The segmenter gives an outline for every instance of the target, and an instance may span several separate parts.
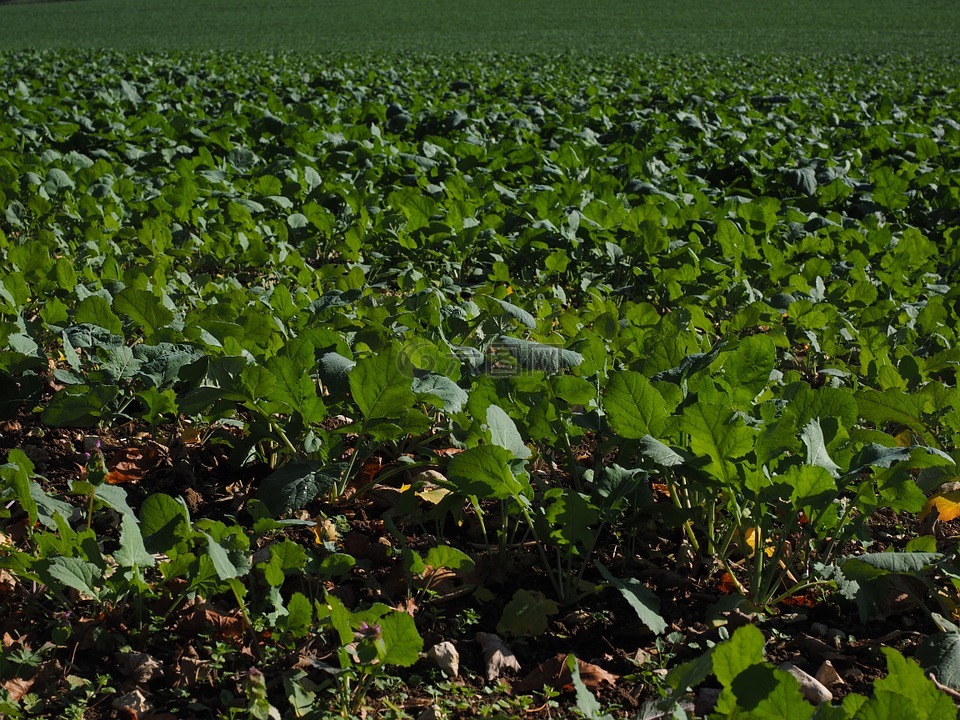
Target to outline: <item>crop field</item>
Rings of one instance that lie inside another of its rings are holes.
[[[15,0],[0,4],[0,49],[116,48],[130,50],[216,50],[362,53],[372,51],[562,53],[567,52],[609,55],[641,52],[736,55],[760,53],[839,54],[863,53],[909,55],[960,52],[960,5],[949,0],[849,0],[842,2],[815,0],[774,1],[688,0],[677,3],[642,0],[599,0],[593,3],[570,0],[276,0],[224,2],[220,0],[73,0],[58,2]]]
[[[262,4],[257,27],[241,2],[218,24],[213,2],[161,14],[149,3],[0,3],[0,177],[0,718],[175,718],[737,718],[955,720],[960,689],[960,283],[960,93],[953,5],[891,2],[843,4],[829,22],[821,2],[785,5],[777,23],[751,5],[689,4],[697,23],[660,5],[609,2],[610,14],[562,3],[417,5],[377,4],[383,24],[364,32],[367,4]]]

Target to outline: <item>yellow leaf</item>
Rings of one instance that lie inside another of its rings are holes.
[[[744,539],[746,543],[752,550],[756,550],[756,537],[757,533],[755,527],[748,527],[744,533]],[[774,550],[770,545],[770,541],[767,539],[767,546],[763,552],[769,557],[772,557]]]
[[[451,491],[445,488],[433,488],[435,489],[425,490],[417,493],[417,497],[433,505],[438,505]]]
[[[311,528],[317,544],[322,544],[326,542],[335,542],[338,538],[338,532],[335,524],[331,519],[324,518],[318,520]]]
[[[960,517],[960,490],[955,490],[935,495],[928,499],[920,515],[920,519],[922,520],[935,509],[938,515],[937,519],[942,522],[948,522]]]

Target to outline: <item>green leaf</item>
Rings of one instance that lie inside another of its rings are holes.
[[[416,395],[434,398],[440,402],[439,407],[449,413],[460,413],[469,398],[468,393],[460,387],[451,379],[444,375],[431,373],[413,380],[412,389]]]
[[[529,488],[529,482],[522,483],[512,472],[509,463],[514,457],[513,453],[497,445],[484,445],[468,449],[454,458],[449,464],[447,474],[450,481],[458,491],[467,496],[473,496],[484,499],[506,499],[511,497],[520,500]]]
[[[945,694],[936,688],[916,662],[905,658],[895,649],[887,647],[881,648],[887,660],[887,676],[874,682],[874,694],[861,709],[856,716],[857,720],[890,717],[903,718],[908,717],[920,720],[952,720],[956,718],[957,710],[952,700]],[[878,712],[893,698],[902,698],[906,703],[895,702],[890,704],[909,710],[896,716]]]
[[[729,690],[736,699],[737,705],[747,711],[743,716],[762,720],[807,720],[814,715],[816,708],[805,700],[798,681],[788,673],[764,663],[750,666],[738,675],[731,684]],[[722,706],[723,697],[718,703],[718,710]]]
[[[306,636],[311,629],[313,621],[313,606],[310,600],[303,594],[299,592],[294,592],[291,597],[286,607],[287,615],[282,618],[282,628],[294,637],[301,638]]]
[[[249,568],[245,558],[241,558],[230,552],[209,534],[203,531],[202,535],[207,539],[207,553],[220,579],[225,581],[240,577],[248,572]]]
[[[416,663],[423,648],[423,639],[419,634],[413,617],[405,613],[397,611],[392,611],[379,619],[381,635],[385,648],[385,653],[381,660],[384,664],[408,667]]]
[[[639,448],[641,453],[658,465],[665,467],[671,467],[679,465],[685,462],[685,458],[667,445],[649,435],[645,435],[639,439]]]
[[[551,488],[543,497],[544,505],[541,510],[543,518],[547,524],[549,541],[561,547],[578,546],[587,550],[593,547],[596,542],[598,531],[595,527],[599,518],[599,510],[583,495],[573,489],[563,488]]]
[[[916,657],[923,667],[926,673],[932,673],[939,682],[955,690],[960,690],[960,632],[952,631],[937,633],[926,638],[917,648]]]
[[[755,398],[769,384],[776,357],[776,348],[772,339],[766,335],[755,335],[744,339],[736,349],[728,355],[723,365],[723,379],[728,388],[731,404],[746,410],[751,407]]]
[[[318,497],[327,493],[333,485],[339,481],[341,474],[337,466],[330,466],[312,461],[294,461],[283,466],[264,479],[256,494],[256,499],[262,502],[275,517],[301,509]]]
[[[54,557],[46,560],[40,571],[41,576],[47,584],[74,589],[95,600],[100,600],[100,592],[97,588],[102,577],[101,568],[96,564],[74,557]]]
[[[893,388],[889,388],[884,391],[865,389],[856,393],[856,401],[861,417],[880,426],[889,422],[914,430],[924,441],[927,445],[935,447],[938,443],[928,427],[924,416],[934,410],[930,397],[922,393],[911,393]]]
[[[512,635],[517,637],[542,635],[548,630],[548,617],[560,612],[556,602],[547,599],[542,592],[519,589],[514,594],[511,600],[504,608],[496,629],[498,633]]]
[[[601,705],[593,694],[582,681],[579,670],[579,664],[576,657],[571,653],[566,657],[565,664],[571,674],[571,678],[575,689],[577,709],[589,720],[613,720],[609,714],[601,715]]]
[[[148,342],[159,329],[169,324],[174,318],[173,312],[163,304],[159,297],[148,291],[128,287],[121,291],[114,297],[113,308],[116,312],[126,315],[144,330],[145,338]]]
[[[883,553],[869,553],[845,559],[842,565],[844,575],[850,580],[867,580],[887,573],[918,575],[937,563],[944,557],[941,553],[932,553],[881,552]]]
[[[812,165],[807,167],[794,169],[788,169],[784,171],[784,180],[786,184],[798,192],[808,196],[813,196],[816,192],[818,186],[815,169]]]
[[[55,427],[90,427],[96,425],[104,415],[109,405],[119,393],[119,388],[112,385],[79,385],[64,388],[58,391],[42,412],[41,419],[45,424]]]
[[[705,468],[726,484],[731,484],[737,479],[738,473],[731,460],[744,456],[753,449],[755,440],[755,431],[751,428],[744,426],[729,408],[716,404],[702,402],[687,406],[684,410],[681,421],[681,428],[689,434],[691,447],[696,454],[709,457],[712,462]]]
[[[491,296],[484,296],[478,299],[481,305],[485,303],[499,309],[501,313],[510,316],[525,326],[530,329],[536,329],[536,319],[528,312],[517,306],[510,303]]]
[[[659,598],[643,584],[634,578],[620,579],[612,575],[607,568],[595,560],[594,565],[599,571],[605,580],[617,589],[635,612],[642,623],[652,632],[657,635],[662,634],[668,627],[667,623],[659,613],[660,605]]]
[[[509,451],[515,458],[524,459],[530,458],[532,454],[531,450],[526,446],[514,422],[505,411],[496,405],[491,405],[487,408],[486,417],[486,424],[491,436],[491,443]]]
[[[812,420],[802,429],[801,438],[807,449],[806,464],[823,468],[834,478],[839,477],[841,467],[833,462],[829,456],[820,423],[818,418]]]
[[[269,548],[270,558],[267,562],[259,563],[257,567],[261,569],[268,584],[274,587],[278,587],[283,584],[286,575],[301,572],[307,563],[307,555],[305,549],[300,545],[288,539],[270,543]]]
[[[622,437],[629,439],[640,439],[646,436],[656,437],[665,429],[668,412],[664,399],[647,378],[639,373],[631,371],[621,371],[611,375],[604,392],[604,409],[615,432]]]
[[[92,295],[83,299],[77,307],[73,322],[79,323],[90,323],[117,335],[122,334],[123,328],[120,318],[113,311],[108,300],[98,295]]]
[[[464,572],[470,572],[474,567],[474,560],[464,552],[446,545],[438,545],[430,548],[422,562],[426,565],[435,568],[446,568],[452,570],[460,570]]]
[[[152,554],[146,551],[140,525],[134,516],[124,514],[121,521],[119,549],[114,553],[114,558],[121,567],[151,567],[155,565],[156,559]]]
[[[39,520],[39,507],[33,496],[32,484],[35,484],[33,480],[34,465],[21,449],[14,449],[9,452],[6,464],[0,466],[0,477],[7,484],[13,488],[14,496],[23,511],[27,513],[30,528]]]
[[[404,371],[406,363],[400,363],[400,357],[396,346],[390,344],[386,349],[370,357],[361,359],[349,373],[349,385],[354,399],[366,419],[396,419],[413,406],[415,399],[412,387],[412,374]]]
[[[564,400],[571,405],[590,405],[596,397],[596,389],[594,385],[584,378],[571,375],[556,375],[550,377],[549,381],[551,388],[556,396]]]
[[[735,679],[746,669],[764,661],[764,639],[760,630],[750,624],[737,629],[729,639],[715,647],[712,654],[712,668],[717,680],[726,688],[730,688]]]
[[[190,525],[186,507],[183,502],[163,493],[155,493],[146,497],[140,506],[140,527],[146,551],[153,553],[168,553],[179,543],[187,539],[190,533]]]
[[[583,362],[583,356],[579,353],[564,348],[559,346],[504,336],[499,336],[494,344],[495,349],[501,349],[509,354],[515,360],[518,370],[533,372],[538,371],[548,374],[555,374],[565,369],[576,367]]]

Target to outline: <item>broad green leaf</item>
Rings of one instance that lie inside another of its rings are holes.
[[[311,629],[313,621],[313,607],[310,600],[303,594],[299,592],[294,592],[286,606],[287,614],[282,620],[282,628],[294,637],[305,637]]]
[[[96,295],[91,295],[82,300],[77,307],[74,317],[74,323],[90,323],[117,335],[121,334],[123,330],[122,321],[113,311],[109,302],[103,297]],[[71,342],[76,346],[76,341],[71,338]]]
[[[407,667],[417,662],[423,647],[423,639],[419,634],[413,617],[403,612],[392,611],[379,619],[381,635],[385,648],[385,655],[381,658],[384,664]]]
[[[827,451],[819,419],[815,417],[802,429],[801,438],[807,449],[806,464],[823,468],[835,478],[839,476],[841,468],[831,460]]]
[[[496,405],[491,405],[487,408],[486,417],[486,424],[491,436],[491,442],[495,445],[508,450],[515,458],[526,459],[531,457],[532,452],[525,444],[514,422],[505,411]]]
[[[737,629],[729,639],[714,648],[712,654],[712,665],[713,673],[724,688],[730,688],[735,679],[748,668],[764,661],[764,639],[760,630],[750,624]]]
[[[22,450],[14,449],[9,452],[6,464],[0,466],[0,477],[5,483],[13,488],[14,496],[23,511],[27,513],[29,524],[31,528],[39,519],[39,507],[33,496],[33,490],[31,485],[36,484],[33,478],[34,465]]]
[[[181,501],[162,493],[154,493],[146,497],[140,506],[140,526],[145,548],[150,553],[169,553],[176,545],[189,537],[190,527],[187,509]]]
[[[113,385],[100,385],[92,386],[80,385],[65,388],[57,392],[43,411],[41,416],[43,423],[56,427],[88,427],[96,425],[104,415],[108,413],[108,406],[115,399],[119,392],[119,388]]]
[[[494,345],[494,349],[506,351],[514,360],[518,371],[539,371],[548,374],[554,374],[579,365],[583,362],[583,355],[560,346],[508,337],[500,336]]]
[[[483,445],[468,449],[455,457],[448,466],[447,476],[456,489],[464,495],[477,497],[483,499],[506,499],[511,497],[519,499],[529,490],[529,481],[522,482],[513,474],[509,463],[514,457],[514,453],[495,445]]]
[[[349,381],[351,392],[365,419],[395,419],[399,417],[414,404],[414,394],[411,388],[412,376],[405,371],[396,346],[391,345],[373,356],[361,359],[349,372]]]
[[[165,306],[159,297],[147,291],[128,287],[121,291],[114,297],[113,306],[114,310],[129,317],[144,330],[145,339],[149,341],[159,329],[169,324],[174,318],[173,312]]]
[[[957,710],[953,702],[947,695],[936,688],[916,662],[905,658],[895,648],[883,647],[882,650],[887,660],[887,676],[874,682],[874,696],[868,700],[856,715],[857,720],[868,720],[893,717],[909,717],[921,720],[953,720],[956,716]],[[887,715],[886,706],[902,708],[901,715]]]
[[[910,393],[892,388],[883,391],[864,389],[855,394],[860,416],[864,419],[879,425],[886,423],[893,423],[914,430],[928,446],[936,447],[938,443],[928,427],[925,415],[933,410],[933,405],[930,397],[924,393]]]
[[[576,546],[589,550],[596,542],[598,530],[596,526],[599,520],[599,509],[580,493],[568,488],[553,488],[543,495],[542,517],[546,523],[549,541],[561,547]]]
[[[728,407],[710,403],[696,403],[685,408],[681,420],[681,428],[688,433],[692,450],[698,455],[708,457],[711,461],[706,468],[725,484],[733,483],[739,474],[731,461],[745,455],[753,449],[755,440],[755,431],[742,423]]]
[[[776,358],[776,350],[773,340],[766,335],[756,335],[745,338],[736,349],[728,355],[723,365],[723,376],[730,393],[730,403],[745,410],[749,408],[759,393],[768,385]]]
[[[140,525],[133,515],[123,515],[121,521],[119,549],[113,555],[118,564],[124,567],[151,567],[155,565],[156,559],[152,554],[146,551]]]
[[[617,589],[635,612],[642,623],[652,632],[657,635],[661,634],[669,627],[663,617],[659,614],[660,604],[659,598],[655,594],[639,581],[633,578],[619,579],[612,575],[607,568],[598,562],[594,561],[594,565],[599,571],[605,580]]]
[[[849,579],[854,580],[868,579],[889,573],[900,574],[919,574],[944,557],[939,553],[926,553],[884,552],[882,553],[869,553],[847,558],[842,566],[844,575]]]
[[[790,674],[764,663],[750,666],[738,675],[731,684],[729,690],[736,699],[736,705],[747,711],[746,716],[760,720],[807,720],[814,715],[816,708],[805,700],[798,681]],[[718,711],[722,706],[724,697],[718,701]]]
[[[415,395],[432,397],[439,401],[439,407],[449,413],[459,413],[463,408],[469,397],[467,392],[460,387],[451,379],[444,375],[430,373],[422,377],[415,378],[412,384],[412,389]]]
[[[615,432],[622,437],[629,439],[640,439],[646,436],[656,437],[664,430],[668,412],[663,398],[646,377],[633,371],[621,371],[611,375],[604,392],[604,409]]]
[[[445,568],[453,570],[461,570],[464,572],[470,572],[474,566],[474,561],[464,552],[452,547],[445,545],[438,545],[430,548],[423,559],[423,563],[428,566],[435,568]]]
[[[485,302],[493,307],[498,308],[501,312],[515,319],[529,329],[536,329],[536,319],[528,312],[513,304],[496,298],[491,296],[484,296],[481,302]]]
[[[229,580],[233,578],[237,578],[245,574],[249,568],[246,563],[240,563],[236,562],[229,552],[209,534],[205,532],[201,534],[206,538],[207,544],[207,553],[211,560],[218,576],[222,580]]]
[[[329,466],[313,461],[293,461],[280,468],[263,480],[256,494],[256,499],[262,502],[275,517],[301,509],[318,497],[327,493],[333,485],[339,481],[341,472],[337,466]]]
[[[74,557],[54,557],[46,560],[40,571],[41,576],[46,582],[58,585],[62,588],[72,588],[95,600],[99,600],[100,596],[99,586],[102,580],[102,571],[96,564]]]
[[[936,633],[924,639],[917,649],[916,658],[922,665],[925,672],[933,674],[939,682],[955,690],[960,690],[960,632],[952,631]]]
[[[504,608],[496,629],[498,633],[511,635],[517,637],[541,635],[547,631],[548,625],[548,617],[559,613],[559,608],[555,602],[546,598],[541,592],[519,589],[514,594],[511,600]]]
[[[596,397],[596,387],[584,378],[571,375],[557,375],[550,377],[549,382],[554,394],[572,405],[590,405]]]
[[[684,457],[671,448],[667,445],[649,435],[645,435],[639,439],[639,448],[641,453],[658,465],[665,467],[671,467],[679,465],[684,462]]]

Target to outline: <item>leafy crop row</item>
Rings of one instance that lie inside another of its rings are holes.
[[[357,561],[333,540],[306,543],[293,532],[346,501],[391,484],[400,498],[383,519],[399,546],[408,597],[427,595],[431,567],[465,571],[479,558],[456,549],[464,523],[477,522],[484,548],[504,565],[518,543],[531,540],[537,579],[560,605],[572,605],[604,588],[616,588],[654,634],[667,628],[655,594],[632,576],[632,562],[657,535],[683,538],[677,567],[725,582],[752,608],[767,611],[813,588],[842,591],[870,618],[884,577],[906,575],[943,581],[925,602],[947,617],[956,611],[960,581],[952,553],[930,535],[895,553],[859,554],[875,512],[934,512],[948,520],[956,498],[938,489],[956,479],[960,428],[957,268],[960,264],[960,99],[943,66],[886,62],[874,66],[833,64],[797,74],[786,61],[716,62],[705,75],[680,60],[461,62],[420,57],[387,61],[36,55],[6,55],[0,75],[7,106],[0,120],[0,414],[116,440],[139,431],[226,448],[232,466],[267,468],[229,517],[194,517],[184,500],[149,490],[133,504],[112,461],[93,448],[66,490],[44,481],[25,452],[11,450],[0,490],[8,515],[0,567],[48,589],[50,602],[67,604],[73,591],[126,617],[165,603],[160,625],[188,601],[229,597],[253,642],[293,649],[318,627],[331,630],[340,667],[328,669],[344,712],[355,711],[384,667],[416,662],[422,642],[410,615],[393,609],[401,598],[350,609],[331,591]],[[440,538],[425,561],[404,538],[417,522]],[[104,535],[93,522],[97,512],[120,518]],[[613,536],[623,557],[597,552]]]

